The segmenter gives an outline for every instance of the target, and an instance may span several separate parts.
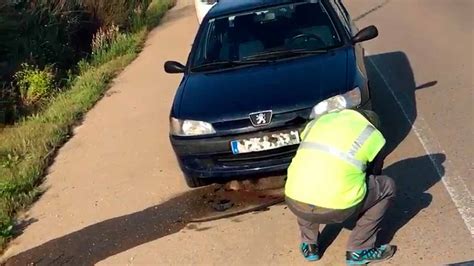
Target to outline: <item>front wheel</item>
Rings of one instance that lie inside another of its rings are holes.
[[[361,107],[365,110],[374,111],[372,103],[372,100],[371,99],[365,103],[364,106]]]
[[[195,188],[209,185],[213,183],[213,181],[209,179],[205,178],[201,178],[192,176],[185,176],[185,180],[187,185],[191,188]]]
[[[366,109],[371,111],[375,111],[374,108],[372,101],[373,99],[373,93],[371,85],[371,83],[369,80],[367,84],[368,90],[368,97],[369,99],[367,103],[364,107]]]

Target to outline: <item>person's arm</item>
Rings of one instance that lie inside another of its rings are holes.
[[[386,157],[386,150],[384,147],[376,156],[373,161],[368,163],[366,170],[366,174],[369,175],[381,175],[384,163],[384,161]]]
[[[374,159],[370,162],[367,163],[366,174],[369,175],[381,175],[385,159],[388,154],[387,153],[387,149],[385,145],[377,154]],[[381,124],[380,120],[378,116],[375,112],[367,110],[360,109],[356,110],[365,117],[374,127],[380,131],[381,131]]]

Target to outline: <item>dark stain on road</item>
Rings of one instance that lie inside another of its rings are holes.
[[[73,233],[51,240],[39,246],[21,253],[7,260],[6,265],[91,265],[112,256],[140,245],[180,231],[186,229],[202,232],[211,229],[211,227],[201,227],[196,224],[188,224],[193,219],[199,219],[211,216],[226,214],[230,217],[235,213],[239,214],[246,209],[252,208],[273,200],[276,195],[281,194],[281,190],[255,191],[229,191],[218,185],[207,186],[189,191],[168,200],[158,205],[133,213],[103,221],[86,227]],[[236,204],[228,210],[217,212],[213,209],[210,199],[217,201],[228,199]],[[268,196],[260,197],[267,194]]]

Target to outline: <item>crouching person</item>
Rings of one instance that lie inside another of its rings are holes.
[[[377,116],[374,112],[361,110],[352,110],[348,109],[323,115],[309,123],[301,135],[301,143],[296,155],[293,159],[289,168],[285,191],[286,199],[289,209],[296,215],[301,235],[301,251],[306,260],[315,261],[320,259],[318,244],[319,230],[320,224],[328,224],[341,223],[352,217],[358,219],[347,244],[346,260],[347,264],[364,264],[388,259],[393,256],[396,248],[390,245],[376,246],[376,238],[383,218],[395,196],[395,183],[390,177],[380,175],[383,165],[384,158],[382,150],[386,142],[382,134],[378,129],[379,121]]]

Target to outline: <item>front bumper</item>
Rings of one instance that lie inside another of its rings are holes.
[[[281,172],[286,170],[295,154],[298,147],[297,145],[288,146],[271,150],[233,155],[230,142],[237,139],[246,139],[256,137],[261,137],[272,133],[293,130],[301,131],[304,125],[287,128],[280,128],[230,136],[212,137],[196,139],[184,139],[171,136],[170,139],[181,169],[185,175],[194,177],[205,178],[223,178],[249,176],[271,173]]]

